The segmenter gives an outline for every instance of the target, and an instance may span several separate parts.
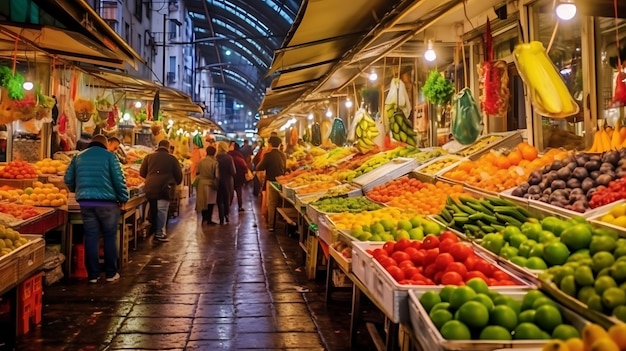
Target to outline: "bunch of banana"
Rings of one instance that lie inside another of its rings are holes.
[[[537,112],[547,117],[562,118],[579,113],[579,107],[571,95],[561,76],[548,56],[541,42],[537,41],[531,41],[530,43],[517,45],[514,49],[515,64],[531,94],[531,99],[533,106]]]
[[[622,127],[615,130],[609,126],[605,128],[599,128],[599,130],[595,132],[593,140],[593,144],[588,151],[591,152],[604,152],[612,150],[618,150],[622,148],[626,147],[626,127]]]
[[[416,134],[412,127],[411,123],[409,121],[402,111],[398,110],[389,121],[392,134],[392,136],[395,140],[403,142],[411,146],[416,146]]]
[[[355,146],[361,153],[365,153],[375,148],[376,146],[374,139],[379,135],[379,131],[374,120],[365,112],[359,122],[357,122],[355,130],[356,139]]]

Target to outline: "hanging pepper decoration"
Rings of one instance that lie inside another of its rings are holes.
[[[623,68],[621,60],[621,55],[619,39],[618,13],[617,0],[614,0],[615,22],[616,41],[617,51],[617,61],[618,59],[617,68],[618,72],[617,73],[615,85],[615,89],[612,101],[613,105],[622,106],[626,105],[626,82],[623,81],[626,80],[626,75],[623,71]]]
[[[482,88],[482,94],[480,97],[481,107],[485,114],[490,115],[504,116],[507,112],[509,97],[507,63],[501,60],[494,60],[494,56],[493,41],[489,19],[487,19],[485,36],[484,40],[485,52],[485,61],[478,65],[479,81]]]

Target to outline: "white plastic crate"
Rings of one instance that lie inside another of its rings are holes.
[[[371,256],[365,250],[381,247],[380,243],[368,242],[364,242],[354,241],[352,247],[352,271],[357,278],[367,287],[371,284],[374,272],[372,265],[373,260]]]
[[[327,216],[323,215],[323,216],[318,217],[318,221],[316,222],[318,226],[318,234],[319,238],[327,244],[331,244],[337,240],[337,230]]]

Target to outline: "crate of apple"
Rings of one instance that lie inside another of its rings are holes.
[[[0,170],[0,178],[9,179],[30,179],[37,178],[37,171],[33,165],[27,162],[23,161],[10,161],[5,167]]]

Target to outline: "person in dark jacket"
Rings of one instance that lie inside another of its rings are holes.
[[[170,200],[175,199],[177,186],[181,184],[183,179],[182,170],[179,162],[174,156],[169,153],[170,144],[168,140],[161,140],[156,151],[146,156],[142,163],[140,170],[140,176],[145,179],[145,184],[144,191],[150,207],[149,218],[151,225],[151,230],[155,235],[156,239],[162,241],[168,241],[166,234],[166,226]]]
[[[107,282],[117,281],[120,277],[117,266],[118,260],[117,231],[120,214],[120,204],[128,201],[129,195],[124,174],[120,163],[115,155],[107,150],[107,138],[103,135],[95,135],[85,150],[79,153],[71,160],[64,177],[64,181],[69,190],[75,193],[76,199],[79,204],[84,227],[85,265],[87,270],[89,283],[97,283],[100,276],[99,247],[99,238],[102,234],[104,245],[104,265]]]
[[[283,152],[279,148],[281,144],[281,139],[275,136],[271,136],[269,139],[271,150],[263,155],[262,159],[255,169],[255,171],[265,171],[265,182],[262,189],[267,191],[267,213],[268,225],[273,225],[274,221],[275,210],[278,200],[279,194],[275,191],[268,188],[272,188],[267,186],[267,182],[275,181],[277,177],[283,175],[286,170],[286,158]],[[270,233],[274,231],[273,226],[269,228]]]
[[[230,203],[231,203],[234,190],[234,179],[236,171],[233,159],[227,152],[229,147],[227,142],[218,142],[217,154],[216,158],[218,163],[218,182],[217,201],[220,224],[229,223],[229,217]]]
[[[243,187],[246,181],[245,177],[248,170],[248,165],[246,161],[241,153],[239,145],[234,141],[230,143],[230,151],[227,152],[233,159],[235,165],[236,173],[234,177],[234,192],[237,196],[238,204],[238,209],[240,212],[244,210],[242,203],[243,203],[243,196],[242,198]]]

